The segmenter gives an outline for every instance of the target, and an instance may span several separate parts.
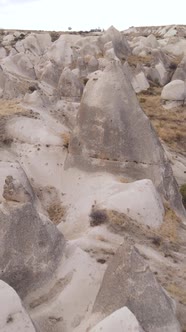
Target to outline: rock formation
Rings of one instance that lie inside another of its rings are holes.
[[[173,302],[158,283],[142,257],[141,257],[136,249],[126,243],[124,243],[118,250],[115,255],[111,260],[105,273],[101,287],[96,299],[93,310],[94,313],[99,312],[104,317],[119,309],[124,306],[128,307],[136,317],[144,330],[148,332],[154,332],[167,331],[177,332],[181,331],[179,324],[175,316]]]
[[[34,332],[36,331],[30,318],[26,312],[23,306],[19,297],[13,288],[1,280],[0,281],[0,331],[4,332],[4,331],[8,332],[17,331],[23,332],[27,331],[30,332]]]
[[[117,330],[117,332],[124,332],[122,331],[131,332],[143,332],[143,331],[135,317],[126,306],[113,313],[95,326],[90,332],[100,332],[98,331],[107,332],[111,332],[115,330]]]
[[[186,331],[185,256],[185,212],[178,188],[186,184],[186,135],[185,84],[186,26],[170,26],[130,28],[124,31],[118,31],[112,26],[106,31],[99,30],[66,32],[55,31],[41,32],[0,30],[0,279],[0,330],[13,331],[17,329],[24,331],[53,332],[116,331],[175,332]]]
[[[21,184],[17,182],[11,177],[7,177],[5,183],[3,197],[8,200],[7,203],[2,206],[0,212],[0,236],[1,240],[0,255],[0,278],[12,286],[17,291],[19,295],[23,297],[29,292],[40,286],[50,278],[57,267],[60,260],[61,260],[65,243],[63,236],[50,221],[44,216],[39,214],[29,200],[29,195],[23,188],[21,193]],[[10,200],[17,203],[8,203]]]
[[[75,164],[86,169],[102,169],[113,172],[119,172],[127,175],[133,179],[150,178],[164,198],[170,202],[173,207],[177,209],[180,213],[184,214],[176,182],[173,176],[171,168],[162,147],[150,122],[142,110],[131,86],[127,81],[120,62],[112,61],[103,72],[99,72],[91,78],[89,80],[84,90],[77,119],[77,123],[70,144],[70,153],[72,157],[72,164]]]

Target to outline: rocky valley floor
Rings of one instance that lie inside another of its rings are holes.
[[[120,32],[113,27],[103,32],[98,31],[75,33],[0,30],[0,331],[62,332],[124,332],[186,332],[186,213],[183,203],[186,198],[179,193],[186,183],[186,26],[167,26],[163,27],[133,28]]]

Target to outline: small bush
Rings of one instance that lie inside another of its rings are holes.
[[[106,211],[104,210],[92,210],[89,216],[90,218],[90,226],[94,227],[95,226],[105,223],[108,221],[108,217]]]
[[[180,188],[180,192],[182,196],[182,201],[185,208],[186,208],[186,184],[183,184]]]
[[[61,134],[63,141],[63,147],[67,149],[68,149],[70,140],[70,133],[66,132],[65,132]]]
[[[177,66],[177,63],[173,62],[171,62],[169,66],[169,69],[174,70],[176,70]]]

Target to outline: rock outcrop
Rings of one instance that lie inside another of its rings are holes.
[[[116,29],[112,26],[100,37],[100,44],[102,49],[106,43],[112,42],[113,48],[116,56],[120,59],[126,59],[126,58],[131,52],[130,47],[124,35],[123,35]]]
[[[116,311],[96,325],[95,327],[90,330],[90,332],[101,332],[99,331],[106,332],[111,332],[115,331],[120,332],[126,331],[124,332],[143,332],[143,331],[134,315],[132,313],[127,307],[124,307]]]
[[[134,247],[126,243],[124,243],[118,250],[113,258],[111,259],[104,276],[103,281],[98,294],[93,308],[93,312],[102,314],[103,318],[124,306],[127,306],[136,317],[143,329],[147,332],[181,332],[179,324],[175,316],[173,303],[169,296],[165,292],[158,283],[152,272],[149,269],[145,261]]]
[[[1,280],[0,281],[0,331],[3,332],[17,332],[15,331],[24,332],[34,332],[36,331],[30,318],[26,312],[17,293],[16,293],[14,289],[7,284]]]
[[[161,98],[162,100],[169,101],[173,101],[178,103],[174,106],[181,104],[184,105],[186,97],[186,84],[184,81],[180,80],[174,80],[172,81],[163,87],[165,88],[162,89]]]
[[[0,240],[1,244],[0,249],[0,278],[13,287],[22,298],[29,292],[40,286],[50,278],[57,267],[59,262],[62,257],[65,241],[63,236],[51,222],[51,221],[44,216],[38,213],[31,202],[27,201],[27,194],[22,187],[22,195],[21,192],[21,184],[18,185],[18,182],[14,182],[10,176],[6,180],[3,197],[9,199],[0,208]],[[13,202],[9,202],[11,197]],[[16,196],[16,189],[17,193],[17,199]]]
[[[180,213],[184,214],[180,196],[169,162],[166,157],[163,149],[149,120],[141,109],[133,89],[125,77],[121,64],[116,61],[112,61],[103,72],[99,71],[94,73],[86,85],[83,94],[77,118],[77,123],[69,146],[70,156],[69,164],[74,164],[87,169],[102,169],[113,172],[119,172],[125,174],[134,179],[150,178],[164,198],[170,202],[173,207],[177,209]]]

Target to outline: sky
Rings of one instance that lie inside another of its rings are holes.
[[[113,25],[119,30],[123,30],[133,26],[169,25],[172,24],[186,24],[186,0],[176,0],[175,2],[170,0],[106,0],[35,0],[0,0],[0,28],[9,29],[47,30],[65,31],[70,27],[74,30],[87,30],[99,28],[106,29]]]

